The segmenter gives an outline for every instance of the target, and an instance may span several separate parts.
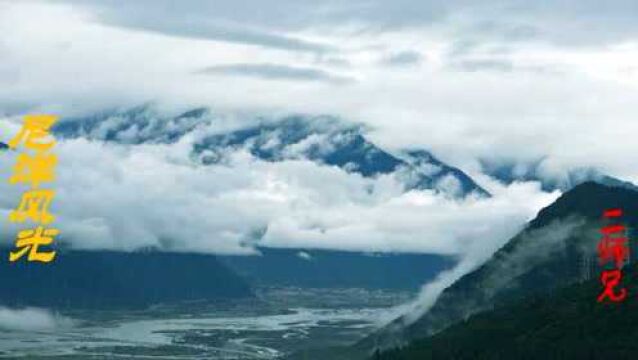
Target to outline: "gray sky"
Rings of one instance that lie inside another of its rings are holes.
[[[534,160],[548,155],[547,168],[591,165],[618,176],[636,180],[638,175],[627,160],[634,149],[633,142],[638,57],[636,3],[632,1],[533,1],[371,1],[340,1],[306,2],[284,0],[264,1],[68,1],[0,1],[0,101],[7,112],[37,107],[68,112],[154,100],[173,105],[208,104],[218,108],[278,112],[328,113],[373,125],[376,140],[390,147],[418,145],[432,149],[444,159],[468,169],[476,166],[476,157]]]

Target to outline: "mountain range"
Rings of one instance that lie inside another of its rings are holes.
[[[525,162],[517,161],[489,161],[484,159],[480,161],[482,172],[506,184],[510,184],[517,181],[538,181],[544,191],[550,191],[559,190],[563,192],[567,191],[584,182],[591,181],[610,186],[623,187],[634,190],[638,190],[638,187],[630,182],[621,180],[610,176],[592,167],[579,167],[567,169],[561,173],[555,173],[550,176],[551,171],[545,169],[547,158],[542,158],[535,161],[529,161]]]
[[[230,130],[214,130],[218,119],[208,108],[197,108],[172,116],[160,113],[152,106],[145,105],[130,109],[107,111],[89,116],[62,119],[52,128],[55,136],[61,138],[72,138],[83,137],[93,140],[132,145],[147,143],[164,144],[174,143],[189,134],[199,131],[192,145],[192,159],[197,163],[207,165],[223,163],[228,152],[246,150],[259,159],[266,161],[281,161],[295,159],[303,159],[327,166],[332,166],[366,177],[374,177],[385,174],[393,174],[404,186],[405,190],[431,190],[456,198],[471,196],[485,197],[490,194],[462,171],[441,161],[425,149],[408,149],[391,152],[380,147],[368,139],[365,127],[347,122],[331,116],[292,115],[279,118],[268,118],[258,117],[244,126]]]
[[[309,249],[281,249],[257,247],[258,255],[248,256],[227,255],[218,257],[220,262],[241,276],[253,286],[262,287],[337,288],[355,288],[417,291],[423,284],[432,280],[441,272],[452,268],[456,263],[456,259],[450,256],[435,254],[387,253],[365,253],[331,250]]]
[[[257,116],[234,128],[216,128],[221,117],[206,107],[197,107],[175,114],[159,110],[155,105],[145,104],[136,107],[106,110],[88,115],[61,119],[53,128],[54,136],[61,138],[72,138],[83,137],[88,139],[128,145],[174,143],[188,135],[197,134],[192,144],[192,160],[201,164],[223,163],[228,153],[241,149],[249,151],[254,157],[267,161],[280,161],[294,159],[307,159],[323,165],[332,166],[367,177],[373,177],[384,174],[394,174],[404,186],[405,190],[433,190],[455,198],[466,197],[470,195],[482,197],[491,195],[463,171],[441,161],[426,149],[414,148],[391,150],[382,148],[368,138],[369,129],[362,125],[348,122],[332,116],[291,115],[275,118]],[[569,169],[560,176],[548,176],[543,169],[545,157],[534,161],[525,162],[480,160],[480,164],[483,172],[507,184],[517,181],[539,181],[544,191],[560,190],[566,191],[583,182],[592,181],[613,186],[636,187],[632,184],[609,176],[591,167]],[[7,147],[0,142],[0,150]]]

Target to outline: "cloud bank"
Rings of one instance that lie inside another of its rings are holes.
[[[224,162],[204,166],[192,158],[192,143],[219,127],[224,128],[222,121],[212,120],[210,127],[186,127],[190,130],[176,142],[115,143],[83,138],[60,140],[56,146],[58,156],[57,181],[52,186],[57,191],[52,210],[57,217],[55,224],[62,230],[61,240],[77,248],[99,248],[129,250],[151,247],[174,251],[195,251],[215,253],[253,253],[255,246],[314,248],[375,252],[425,252],[458,255],[464,254],[470,243],[477,243],[487,252],[499,246],[539,209],[552,201],[559,194],[542,192],[538,183],[516,183],[506,186],[487,179],[485,184],[494,196],[490,198],[469,197],[458,201],[432,191],[405,191],[404,185],[394,173],[371,177],[300,158],[293,158],[272,162],[255,158],[244,148],[229,149]],[[0,206],[5,214],[17,205],[22,187],[0,182]],[[9,151],[0,156],[0,167],[8,178],[17,152]],[[4,119],[6,132],[12,134],[17,131],[19,119]],[[4,242],[12,242],[17,226],[4,227]],[[145,127],[130,135],[132,140],[147,132]],[[120,120],[113,118],[110,123],[116,124]]]
[[[0,329],[16,331],[50,331],[58,329],[62,327],[69,327],[73,326],[73,320],[53,313],[45,309],[36,308],[13,309],[0,306]]]

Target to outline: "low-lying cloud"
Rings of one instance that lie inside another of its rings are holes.
[[[30,308],[16,309],[0,306],[0,329],[4,330],[19,331],[50,331],[62,328],[67,328],[73,326],[74,322],[72,319],[54,313],[48,310],[39,308]]]
[[[567,239],[576,234],[590,246],[581,245],[582,256],[593,256],[596,238],[591,235],[598,233],[588,226],[584,218],[572,217],[563,220],[557,220],[542,228],[523,233],[517,242],[514,248],[510,250],[507,257],[492,258],[488,270],[482,274],[488,274],[481,279],[481,294],[475,298],[491,299],[498,293],[508,286],[512,286],[514,279],[537,267],[552,256],[565,250],[567,246]],[[410,324],[417,320],[431,309],[443,291],[464,275],[484,264],[497,249],[493,248],[484,249],[478,242],[469,244],[469,248],[455,267],[439,274],[436,279],[423,285],[419,294],[413,302],[401,305],[398,312],[404,315],[400,318],[404,324]],[[463,310],[470,314],[482,310],[485,304],[477,301]]]
[[[154,143],[134,145],[116,144],[82,138],[62,140],[55,146],[58,155],[57,182],[51,186],[57,191],[52,210],[57,217],[55,224],[63,232],[59,239],[77,248],[98,248],[132,250],[143,247],[155,247],[172,251],[195,251],[215,253],[252,253],[255,246],[314,248],[380,252],[423,252],[462,255],[472,242],[489,252],[512,235],[543,206],[549,204],[559,194],[542,192],[537,182],[514,183],[506,187],[492,180],[483,181],[493,198],[469,197],[463,200],[454,200],[432,191],[407,191],[394,172],[371,178],[336,167],[298,158],[272,162],[258,159],[242,148],[230,150],[222,164],[201,165],[192,158],[192,145],[199,135],[200,128],[187,134],[175,143]],[[0,181],[0,205],[4,214],[15,207],[23,188]],[[8,178],[17,151],[5,151],[0,158],[0,167]],[[4,228],[3,241],[12,242],[17,227],[13,224]],[[10,135],[18,130],[14,124],[5,128]]]

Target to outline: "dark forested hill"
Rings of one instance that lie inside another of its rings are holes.
[[[591,182],[587,182],[572,189],[538,214],[523,231],[512,239],[487,262],[474,271],[467,274],[445,290],[431,309],[414,322],[405,327],[403,319],[399,319],[359,344],[360,348],[393,347],[404,345],[408,341],[434,334],[478,312],[493,309],[521,298],[548,292],[590,278],[597,270],[596,245],[600,238],[599,230],[603,211],[610,208],[622,208],[625,214],[621,220],[630,228],[629,236],[635,238],[638,221],[638,192],[624,187],[613,187]]]
[[[593,279],[555,291],[545,296],[535,296],[512,305],[477,314],[433,336],[415,341],[403,348],[390,350],[372,357],[376,360],[416,360],[439,359],[477,360],[484,359],[542,359],[546,360],[561,359],[638,359],[638,307],[638,267],[634,266],[624,273],[624,286],[630,291],[627,299],[621,303],[598,303],[596,299],[601,290],[599,279]]]
[[[57,308],[138,308],[157,303],[190,300],[235,298],[252,296],[251,290],[244,280],[219,262],[214,255],[155,252],[136,252],[130,253],[106,251],[59,251],[54,261],[48,264],[20,262],[10,263],[7,258],[9,249],[2,249],[3,259],[0,263],[0,278],[2,282],[0,289],[0,305],[19,306],[37,306]]]
[[[519,301],[526,301],[541,296],[547,296],[556,290],[596,278],[600,269],[597,263],[596,246],[600,239],[600,229],[603,211],[612,208],[621,208],[624,214],[621,220],[629,229],[628,235],[631,240],[636,238],[638,226],[638,192],[628,187],[609,186],[587,181],[565,193],[553,203],[540,211],[534,219],[484,264],[466,275],[444,290],[433,306],[415,321],[410,323],[403,316],[351,347],[336,349],[324,349],[292,355],[290,359],[324,359],[352,360],[368,358],[377,349],[381,350],[409,346],[405,349],[416,349],[417,353],[394,351],[383,355],[385,359],[422,359],[456,359],[453,353],[447,353],[443,356],[419,357],[428,344],[409,347],[414,341],[432,336],[481,312],[495,310],[494,314],[516,316],[509,310],[499,310]],[[469,349],[462,359],[482,359],[472,356],[472,346],[494,349],[500,346],[507,347],[494,332],[482,338],[472,338],[471,331],[465,331],[462,335],[468,337],[462,341],[448,337],[441,338],[442,347],[452,349],[468,345]],[[551,317],[535,313],[531,317],[541,326],[552,326]],[[596,302],[595,292],[589,291],[586,296],[589,305]],[[490,359],[517,359],[521,357],[510,356],[506,357],[486,357]],[[637,250],[635,242],[631,242],[633,255]],[[590,316],[584,313],[573,316]],[[602,329],[599,336],[604,336]]]

